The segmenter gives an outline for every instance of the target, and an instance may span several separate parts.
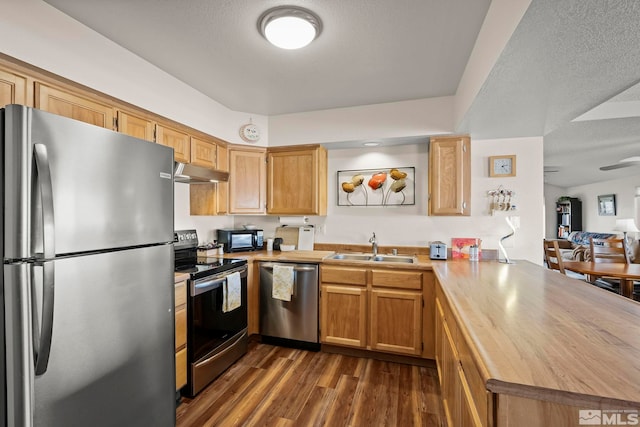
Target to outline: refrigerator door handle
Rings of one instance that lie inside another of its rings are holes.
[[[43,243],[43,259],[50,259],[55,257],[55,228],[53,198],[53,191],[49,160],[47,149],[45,145],[36,143],[34,146],[34,155],[38,177],[37,179],[41,196],[42,212],[42,224],[43,230],[42,235]]]
[[[42,309],[42,320],[38,334],[36,319],[34,319],[34,336],[35,375],[43,375],[47,370],[51,347],[53,325],[55,285],[54,274],[54,261],[49,261],[42,264],[43,270],[43,286]],[[37,312],[34,307],[33,313]],[[31,300],[35,302],[35,297]]]
[[[43,261],[43,280],[42,319],[40,329],[34,321],[34,333],[35,375],[41,375],[46,372],[50,355],[53,323],[54,295],[54,262],[49,260],[55,258],[55,229],[52,180],[47,147],[43,144],[36,143],[33,148],[37,177],[41,199]]]

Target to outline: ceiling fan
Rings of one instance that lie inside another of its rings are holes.
[[[640,165],[640,156],[632,156],[634,157],[629,157],[621,160],[617,163],[612,165],[604,166],[598,168],[603,171],[614,170],[616,169]]]

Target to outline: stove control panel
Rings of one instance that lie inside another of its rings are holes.
[[[196,230],[179,230],[174,232],[174,245],[177,247],[187,248],[194,247],[194,248],[198,246],[198,238]]]

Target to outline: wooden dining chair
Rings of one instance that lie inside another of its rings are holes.
[[[552,270],[556,270],[563,274],[566,274],[565,271],[558,243],[556,240],[550,240],[544,239],[543,242],[544,254],[547,267]]]
[[[630,260],[625,240],[626,239],[620,238],[600,239],[596,238],[590,238],[590,255],[593,262],[625,263],[630,265]]]
[[[598,263],[622,263],[629,264],[630,260],[626,244],[625,239],[621,238],[612,238],[606,239],[590,238],[590,253],[591,261]],[[620,293],[620,279],[611,277],[590,276],[588,279],[589,282],[599,287],[616,293]]]

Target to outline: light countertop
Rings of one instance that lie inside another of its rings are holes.
[[[512,265],[493,262],[480,263],[458,262],[434,263],[433,269],[476,361],[483,369],[487,389],[495,393],[503,393],[572,405],[606,404],[621,408],[640,408],[640,304],[623,297],[526,261],[520,261]]]

